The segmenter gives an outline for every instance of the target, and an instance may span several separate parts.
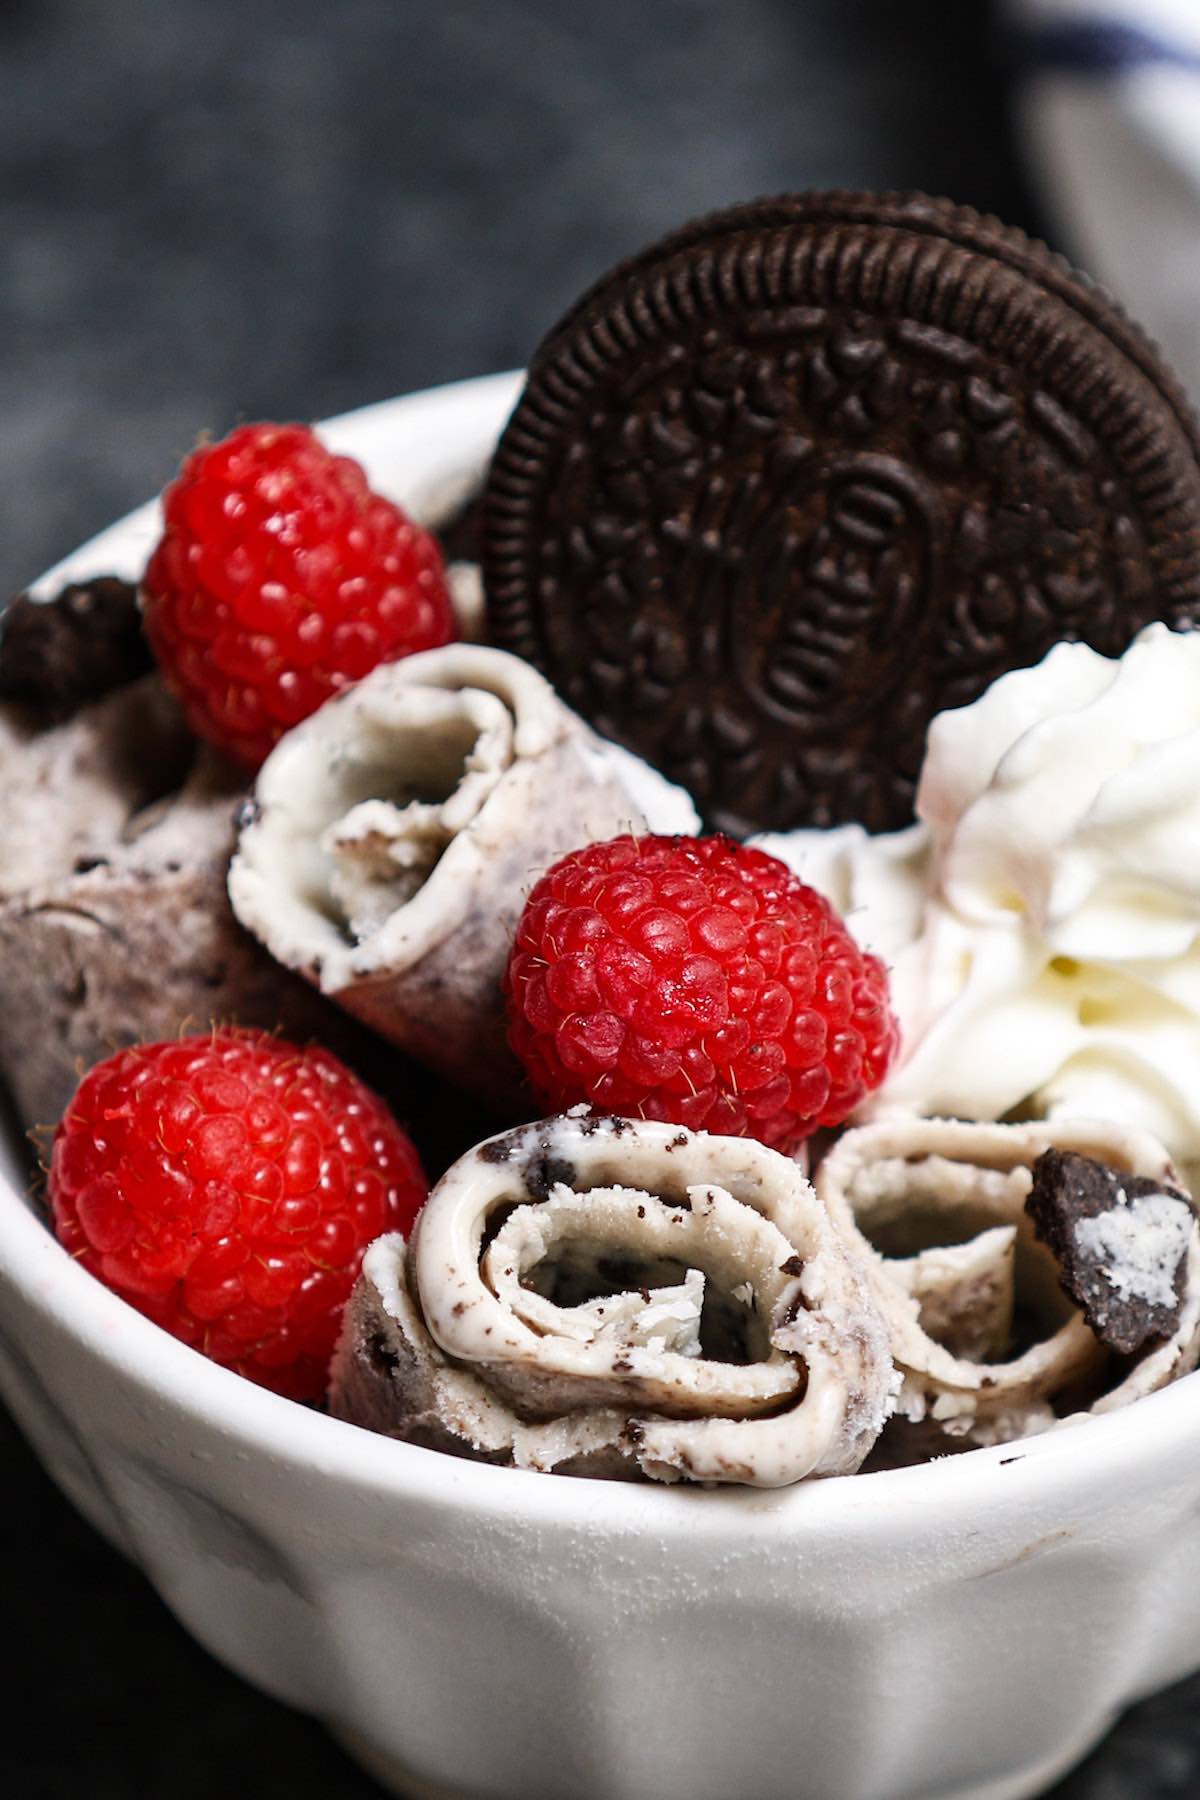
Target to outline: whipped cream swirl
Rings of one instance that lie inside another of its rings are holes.
[[[918,827],[872,840],[855,827],[834,833],[799,833],[768,844],[845,910],[851,927],[893,963],[893,998],[903,1029],[902,1057],[874,1104],[979,1119],[1072,1114],[1113,1119],[1151,1131],[1184,1163],[1200,1163],[1200,636],[1153,625],[1139,634],[1123,657],[1111,660],[1080,644],[1059,644],[1038,666],[1004,675],[973,705],[940,715],[931,725],[917,799]]]

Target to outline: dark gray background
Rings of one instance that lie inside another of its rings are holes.
[[[1035,230],[1045,230],[1012,139],[1003,46],[983,0],[608,0],[596,9],[545,0],[446,0],[438,7],[387,0],[0,0],[0,592],[10,591],[161,485],[198,433],[253,416],[314,417],[430,383],[517,364],[582,286],[620,255],[698,211],[766,191],[815,185],[917,186],[967,201]],[[8,1800],[207,1800],[226,1792],[268,1800],[366,1800],[378,1791],[342,1759],[319,1729],[246,1689],[191,1644],[150,1591],[57,1497],[9,1426],[0,1425],[0,1536],[6,1550],[0,1667],[6,1662],[0,1788]],[[1191,1796],[1200,1788],[1200,1681],[1142,1706],[1057,1794],[1058,1800]]]

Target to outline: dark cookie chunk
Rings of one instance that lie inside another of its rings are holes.
[[[480,541],[482,510],[482,491],[467,496],[447,519],[435,528],[445,561],[449,563],[462,561],[476,563],[480,561]]]
[[[1102,1342],[1121,1354],[1132,1354],[1149,1342],[1169,1336],[1178,1323],[1184,1296],[1186,1261],[1194,1217],[1191,1201],[1177,1190],[1143,1177],[1133,1176],[1077,1153],[1048,1149],[1033,1164],[1033,1187],[1025,1205],[1037,1232],[1058,1261],[1063,1289],[1082,1311],[1088,1325]]]
[[[41,604],[22,595],[7,608],[0,637],[0,698],[29,707],[45,726],[66,721],[84,704],[140,677],[154,666],[142,629],[135,587],[123,580],[109,576],[67,586],[52,600]]]
[[[1150,343],[1098,289],[1039,244],[969,210],[919,196],[830,193],[760,201],[702,220],[621,266],[592,289],[543,342],[493,463],[484,510],[484,568],[493,641],[534,661],[594,724],[689,786],[711,823],[735,832],[857,819],[878,830],[908,821],[930,717],[973,700],[1004,670],[1037,662],[1056,641],[1075,637],[1112,656],[1149,620],[1200,621],[1200,434],[1190,410]]]
[[[541,1144],[537,1153],[526,1161],[524,1172],[524,1185],[531,1200],[545,1201],[558,1183],[571,1188],[576,1178],[575,1168],[567,1159],[553,1156],[547,1144]]]

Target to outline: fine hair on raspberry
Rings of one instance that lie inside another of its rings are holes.
[[[780,1150],[792,1149],[816,1128],[840,1124],[883,1079],[899,1044],[885,970],[878,958],[860,949],[830,904],[774,857],[722,837],[678,838],[625,836],[581,849],[562,859],[535,884],[518,925],[506,973],[510,1041],[541,1104],[556,1111],[581,1102],[603,1112],[653,1118],[722,1134],[747,1135]]]

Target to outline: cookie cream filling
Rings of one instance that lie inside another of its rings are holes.
[[[332,1405],[343,1417],[420,1442],[539,1470],[774,1485],[857,1469],[880,1430],[891,1401],[892,1371],[882,1324],[863,1281],[798,1166],[750,1140],[709,1137],[659,1123],[565,1116],[490,1140],[456,1164],[435,1188],[408,1244],[385,1238],[368,1253],[335,1361]]]
[[[1175,1277],[1194,1229],[1194,1217],[1189,1207],[1175,1196],[1161,1193],[1140,1196],[1111,1211],[1076,1221],[1074,1234],[1079,1250],[1103,1263],[1105,1275],[1120,1296],[1153,1305],[1170,1306],[1175,1298]]]

